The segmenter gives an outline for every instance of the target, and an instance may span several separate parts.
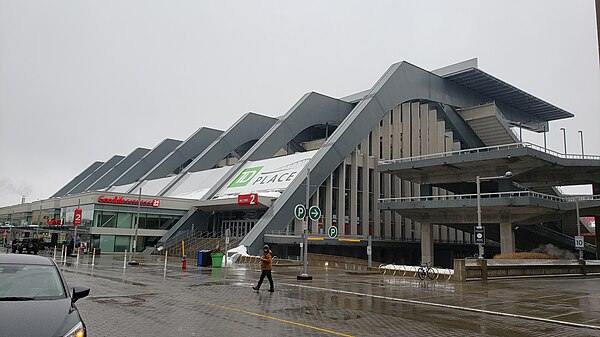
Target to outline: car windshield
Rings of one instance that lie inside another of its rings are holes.
[[[34,265],[12,264],[0,264],[0,301],[15,300],[42,300],[62,298],[66,297],[63,285],[57,269],[51,265]]]

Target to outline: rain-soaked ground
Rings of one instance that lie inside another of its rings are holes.
[[[276,292],[268,293],[268,281],[259,292],[251,290],[259,275],[258,264],[238,264],[222,269],[200,268],[191,264],[183,272],[179,260],[170,260],[166,272],[161,257],[138,257],[141,266],[123,268],[123,256],[102,255],[96,258],[95,267],[91,268],[89,259],[82,257],[78,266],[70,259],[63,271],[70,286],[81,285],[91,287],[91,296],[76,302],[92,336],[418,336],[600,336],[600,278],[536,278],[482,282],[457,283],[449,281],[421,281],[415,278],[374,274],[350,274],[338,268],[309,268],[309,273],[315,278],[311,281],[297,281],[299,266],[276,266],[273,273]]]

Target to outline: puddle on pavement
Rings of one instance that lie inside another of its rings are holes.
[[[156,294],[138,294],[136,295],[110,296],[104,297],[97,297],[91,298],[92,301],[98,303],[116,305],[140,305],[147,301],[145,300],[150,297]]]

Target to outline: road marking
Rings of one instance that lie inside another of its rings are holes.
[[[524,319],[570,326],[574,327],[600,330],[600,326],[591,325],[550,319],[530,316],[515,314],[493,311],[453,305],[435,303],[416,300],[404,299],[379,295],[361,293],[350,291],[302,285],[286,283],[280,283],[283,285],[294,287],[338,293],[358,296],[375,298],[399,302],[413,304],[436,307],[460,310],[465,311],[499,316]]]
[[[350,337],[355,337],[352,335],[346,334],[334,331],[305,324],[287,320],[271,316],[261,314],[245,310],[227,306],[213,303],[201,302],[207,305],[228,310],[242,313],[255,316],[285,323],[302,327],[339,336]]]

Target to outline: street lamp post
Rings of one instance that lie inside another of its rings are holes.
[[[584,131],[580,130],[578,132],[580,135],[581,146],[581,150],[582,158],[584,157],[584,147],[583,132]]]
[[[139,191],[137,209],[137,214],[134,232],[133,246],[132,253],[132,257],[131,261],[129,261],[128,265],[139,265],[139,263],[135,260],[135,256],[137,248],[137,240],[139,224],[140,211],[141,197],[142,190],[140,187]]]
[[[575,198],[576,208],[576,215],[577,235],[580,236],[581,236],[580,220],[579,203],[579,197],[577,197]],[[583,260],[583,249],[581,248],[579,248],[579,260]]]
[[[303,234],[302,238],[303,244],[302,250],[303,256],[303,270],[302,274],[297,276],[297,280],[312,280],[312,276],[308,275],[308,269],[307,271],[308,263],[308,237],[307,239],[308,233],[308,226],[311,220],[309,214],[310,204],[309,206],[310,200],[310,168],[306,167],[306,201],[305,205],[306,211],[305,210],[306,223],[302,225],[306,227],[303,228]]]
[[[566,133],[566,129],[564,128],[560,128],[561,131],[562,129],[563,135],[564,152],[565,156],[567,154],[567,150]]]
[[[509,178],[513,176],[513,172],[508,171],[502,176],[484,177],[476,176],[477,203],[477,229],[482,229],[481,208],[481,191],[480,187],[481,181],[487,181],[496,179],[500,179]],[[478,258],[483,260],[484,250],[484,244],[479,242],[478,247]]]

